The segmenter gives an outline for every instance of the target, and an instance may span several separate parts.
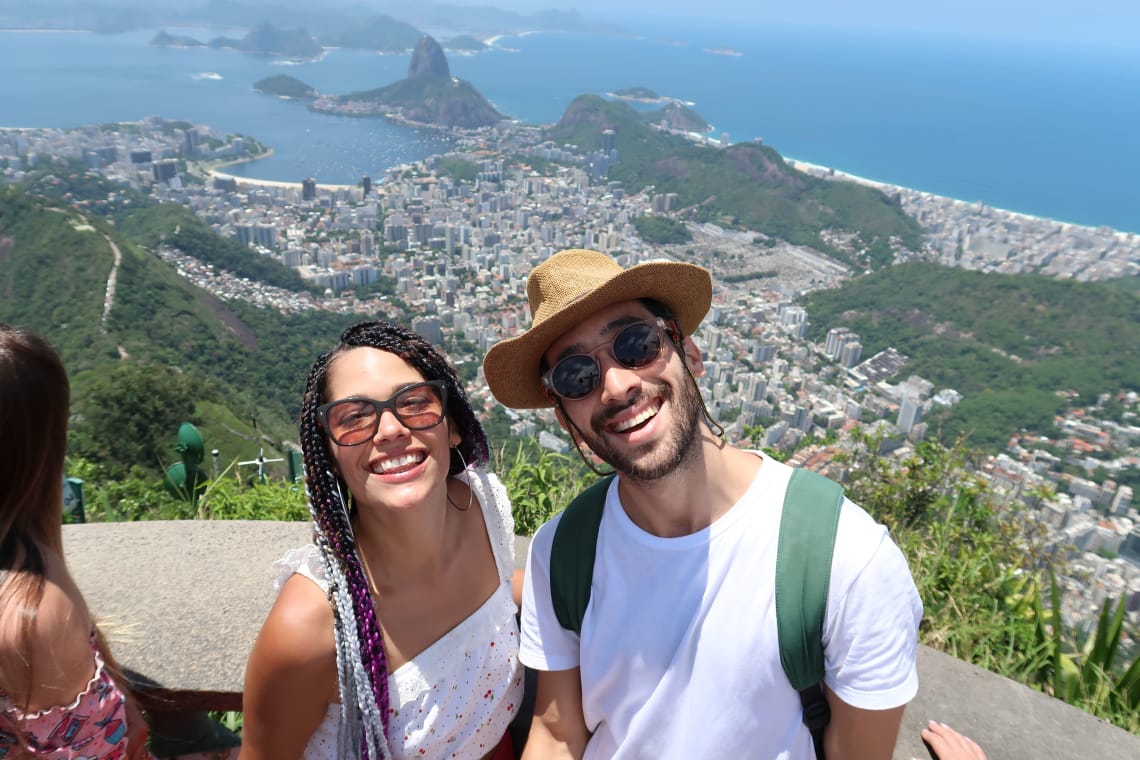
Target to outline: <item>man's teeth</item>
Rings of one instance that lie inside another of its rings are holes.
[[[619,422],[614,425],[615,432],[623,432],[639,425],[650,419],[658,413],[660,407],[654,404],[632,418]]]
[[[424,457],[423,453],[410,453],[402,456],[381,461],[374,467],[374,471],[382,474],[405,468],[423,461]]]

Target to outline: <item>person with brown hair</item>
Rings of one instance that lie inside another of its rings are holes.
[[[251,653],[246,676],[242,760],[404,758],[510,759],[514,753],[508,727],[522,700],[523,676],[519,662],[513,551],[513,516],[501,481],[481,469],[489,456],[487,440],[453,368],[426,339],[397,325],[373,320],[347,328],[336,347],[315,361],[305,389],[300,432],[316,544],[290,551],[278,564],[279,593]]]
[[[0,433],[4,445],[0,457],[0,758],[29,756],[52,758],[95,757],[103,759],[148,758],[146,726],[65,562],[62,543],[62,493],[70,392],[68,377],[58,355],[44,339],[27,331],[0,323]]]

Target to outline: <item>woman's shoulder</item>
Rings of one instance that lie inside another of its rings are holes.
[[[313,628],[331,624],[333,620],[333,611],[325,592],[305,576],[295,574],[284,582],[271,611],[271,617],[277,617],[291,627]]]
[[[326,594],[309,579],[296,574],[284,582],[259,635],[259,645],[276,660],[287,661],[297,664],[322,660],[335,655],[334,616]]]
[[[9,574],[2,589],[4,604],[0,611],[0,641],[7,642],[14,631],[19,633],[25,620],[32,619],[31,633],[37,637],[66,635],[72,628],[80,631],[80,641],[85,642],[90,629],[90,622],[87,608],[80,591],[68,572],[62,559],[49,550],[41,549],[43,556],[42,594],[38,602],[33,602],[30,596],[32,584],[26,575],[17,571]]]
[[[61,558],[46,551],[42,591],[39,601],[35,604],[29,597],[22,598],[21,584],[4,589],[5,601],[0,617],[0,654],[6,671],[10,662],[19,667],[28,666],[46,690],[42,695],[39,688],[31,696],[31,703],[56,704],[61,698],[70,700],[90,678],[94,667],[92,648],[92,621],[80,591],[69,575]],[[25,621],[31,622],[25,629]]]

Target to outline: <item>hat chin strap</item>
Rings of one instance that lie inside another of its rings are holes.
[[[682,354],[682,363],[688,376],[692,383],[693,389],[700,403],[705,423],[714,434],[723,441],[725,436],[725,429],[711,415],[703,398],[696,380]]]

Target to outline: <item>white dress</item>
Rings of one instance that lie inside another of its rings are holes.
[[[496,747],[518,709],[523,693],[523,674],[518,659],[518,633],[510,582],[514,567],[513,519],[505,489],[496,476],[470,469],[456,477],[468,484],[481,507],[501,581],[495,590],[475,612],[390,675],[389,745],[393,759],[430,758],[479,759]],[[288,551],[275,565],[277,590],[294,573],[305,576],[327,592],[328,583],[318,549],[312,544]],[[307,760],[336,760],[341,704],[331,702],[320,725],[309,740],[303,757]]]

